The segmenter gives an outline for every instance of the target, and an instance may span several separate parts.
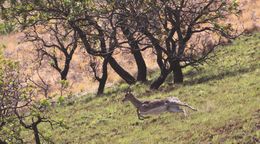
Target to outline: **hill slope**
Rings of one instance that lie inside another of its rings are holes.
[[[259,142],[260,136],[260,42],[260,33],[249,36],[245,36],[234,41],[232,45],[221,48],[216,52],[217,58],[208,65],[204,65],[197,71],[189,68],[184,70],[186,78],[184,85],[174,85],[166,84],[158,91],[152,92],[148,91],[148,87],[141,84],[137,84],[132,87],[135,95],[141,99],[151,99],[162,98],[170,96],[177,96],[182,100],[199,109],[198,112],[189,111],[189,116],[184,118],[182,114],[176,114],[166,113],[159,116],[154,116],[143,121],[138,120],[135,109],[130,103],[124,104],[121,101],[124,95],[123,91],[128,85],[121,84],[106,91],[106,95],[102,97],[96,98],[90,95],[84,96],[80,98],[70,99],[62,106],[57,106],[50,114],[55,120],[63,120],[69,129],[59,128],[50,131],[43,127],[40,129],[56,143],[134,143],[160,143],[164,144],[169,143],[207,143],[211,142],[216,143],[255,143]]]
[[[0,35],[0,46],[4,45],[8,48],[5,51],[5,55],[10,58],[14,60],[18,60],[27,73],[32,73],[34,79],[37,80],[37,76],[35,70],[30,70],[31,67],[35,66],[35,60],[37,55],[33,49],[33,45],[28,43],[20,43],[23,38],[23,33],[12,33],[8,35]],[[70,82],[75,84],[69,89],[73,92],[92,91],[96,91],[98,84],[97,82],[93,82],[93,74],[89,72],[89,66],[88,68],[89,59],[85,56],[79,48],[74,55],[70,65],[70,70],[68,74],[68,79]],[[247,32],[251,32],[255,30],[259,32],[260,30],[260,0],[237,0],[240,4],[241,14],[238,22],[236,18],[231,18],[226,20],[227,22],[231,22],[235,24],[239,24],[239,28],[241,23]],[[42,63],[40,73],[44,79],[48,81],[49,85],[52,85],[51,88],[52,91],[56,91],[57,87],[57,80],[59,79],[59,75],[56,70],[55,70],[47,64]],[[133,57],[131,54],[125,55],[127,54],[122,55],[118,50],[113,56],[118,60],[120,60],[120,65],[126,69],[133,75],[137,72],[136,65],[133,61]],[[108,73],[108,81],[107,86],[113,85],[122,79],[109,67]],[[143,54],[148,68],[153,70],[156,63],[155,59],[151,60],[152,52],[147,51]],[[0,23],[0,34],[2,29],[1,28],[1,20]],[[49,73],[53,73],[50,78]]]

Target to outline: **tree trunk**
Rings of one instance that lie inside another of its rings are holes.
[[[129,46],[130,44],[132,54],[134,55],[135,60],[138,70],[137,77],[137,81],[145,82],[147,81],[146,76],[147,78],[147,69],[146,64],[144,60],[140,51],[140,49],[138,43],[134,38],[132,34],[128,28],[126,27],[121,26],[122,31],[124,35],[127,38],[128,42]]]
[[[134,78],[135,77],[133,77],[119,65],[113,57],[111,57],[109,61],[109,63],[116,73],[129,84],[134,84],[136,82]]]
[[[61,76],[61,80],[67,80],[67,76],[69,71],[71,58],[66,58],[65,64],[63,69],[60,73]]]
[[[60,74],[61,78],[61,80],[67,80],[67,75],[61,72]]]
[[[37,126],[38,125],[34,125],[33,124],[32,129],[34,132],[35,142],[36,144],[40,144],[40,140],[39,133]]]
[[[175,84],[182,83],[183,83],[183,76],[182,69],[180,65],[180,63],[177,59],[176,61],[173,61],[172,64],[172,69],[174,70],[172,70],[174,77],[174,82]]]
[[[99,85],[97,93],[97,95],[100,95],[104,93],[104,90],[107,79],[108,74],[107,73],[107,66],[109,59],[110,58],[105,58],[103,62],[102,69],[102,77],[99,81]]]
[[[107,76],[106,78],[102,77],[102,78],[99,82],[99,88],[98,86],[97,96],[99,96],[103,94],[104,93],[105,83],[106,85]]]
[[[146,76],[147,78],[147,68],[144,60],[140,51],[138,50],[134,50],[133,54],[137,65],[138,70],[137,77],[137,81],[145,82],[147,81]]]
[[[163,84],[167,77],[170,71],[168,70],[164,64],[163,59],[162,52],[161,48],[157,45],[156,49],[157,55],[157,63],[160,68],[161,72],[160,76],[151,84],[150,89],[157,89]],[[155,42],[153,43],[158,43],[156,42]]]
[[[159,77],[151,84],[150,89],[157,89],[163,84],[167,77],[169,73],[169,72],[166,71],[168,70],[164,70],[162,71],[161,72],[161,73]]]

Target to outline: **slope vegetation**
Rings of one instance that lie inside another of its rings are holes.
[[[57,128],[50,130],[47,126],[42,126],[41,129],[47,137],[51,138],[56,143],[124,143],[128,144],[145,143],[163,143],[161,144],[183,143],[258,143],[260,139],[260,40],[260,32],[249,36],[244,36],[234,41],[231,45],[219,48],[215,53],[216,57],[208,64],[203,65],[197,70],[189,68],[185,69],[185,75],[186,77],[184,85],[172,85],[170,78],[166,84],[158,91],[149,91],[147,86],[142,84],[137,84],[132,87],[133,93],[139,98],[143,100],[164,98],[170,96],[175,96],[195,107],[199,110],[198,112],[189,111],[189,116],[185,118],[182,114],[175,114],[167,113],[157,116],[152,116],[144,121],[138,120],[135,109],[130,103],[124,104],[121,101],[124,95],[124,91],[128,86],[124,84],[119,84],[107,90],[105,95],[101,97],[95,97],[91,94],[76,98],[71,98],[65,101],[63,105],[56,106],[49,114],[57,121],[62,120],[66,126],[62,128]],[[32,137],[28,137],[28,141],[32,141]],[[156,76],[156,71],[151,77]]]

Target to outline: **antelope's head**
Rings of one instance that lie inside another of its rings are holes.
[[[124,99],[121,101],[124,102],[131,100],[133,98],[133,94],[132,94],[130,89],[129,88],[126,92]]]

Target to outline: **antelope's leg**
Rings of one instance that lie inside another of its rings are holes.
[[[139,110],[137,108],[137,111],[138,119],[143,120],[147,118],[151,118],[148,116],[146,117],[140,114]]]
[[[144,117],[140,114],[139,109],[137,109],[137,113],[139,121],[140,120],[144,120]]]
[[[185,109],[181,109],[184,114],[185,117],[187,117],[187,113]]]

